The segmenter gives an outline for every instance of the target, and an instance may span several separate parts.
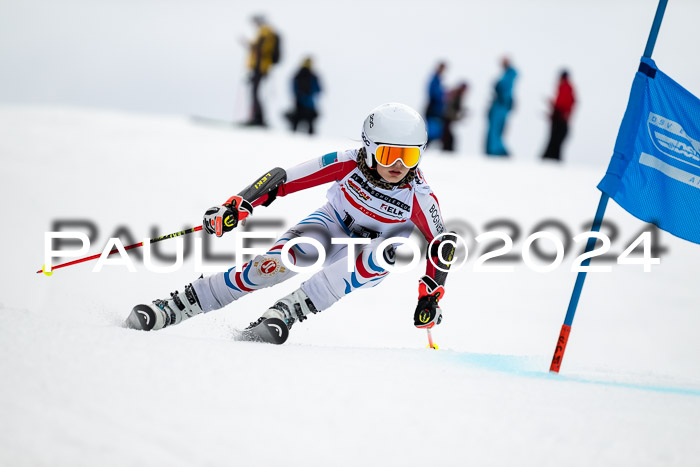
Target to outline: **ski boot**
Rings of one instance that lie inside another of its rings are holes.
[[[257,321],[253,322],[236,336],[234,340],[262,342],[276,344],[283,344],[287,339],[289,335],[289,331],[296,320],[302,321],[306,319],[309,314],[319,312],[306,294],[300,288],[279,300],[260,317]]]
[[[154,330],[158,330],[168,326],[177,324],[184,320],[203,312],[194,289],[191,284],[187,284],[183,293],[176,291],[171,293],[171,297],[163,300],[158,299],[154,301],[150,305],[142,304],[136,305],[132,310],[125,322],[127,328],[147,331]]]

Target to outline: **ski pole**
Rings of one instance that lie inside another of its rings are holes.
[[[271,196],[261,205],[265,206],[269,205],[276,196],[276,189],[285,182],[287,177],[286,173],[283,169],[276,167],[262,175],[255,183],[250,185],[238,194],[237,196],[252,203],[265,195]],[[202,225],[149,240],[149,245],[159,241],[184,235],[202,230]],[[37,273],[43,272],[47,275],[51,275],[54,269],[65,267],[72,265],[99,258],[102,254],[98,254],[76,260],[52,267],[52,272],[48,273],[45,272],[45,265]],[[246,211],[240,212],[238,220],[243,226],[248,215]],[[141,242],[124,247],[125,251],[143,246],[145,242]],[[114,249],[109,252],[108,256],[114,254],[120,250]]]
[[[436,349],[437,351],[438,347],[437,344],[434,343],[432,337],[431,329],[427,328],[429,329],[426,329],[429,343],[429,348]]]
[[[39,273],[44,273],[48,275],[52,274],[53,270],[84,262],[99,258],[102,254],[98,254],[75,260],[55,266],[52,266],[52,272],[48,273],[45,272],[45,264],[41,269],[36,272]],[[155,238],[149,240],[148,243],[151,244],[164,240],[188,234],[202,230],[202,224],[193,228]],[[145,242],[141,242],[124,247],[125,251],[143,246]],[[115,248],[109,252],[107,256],[117,253],[119,250]]]

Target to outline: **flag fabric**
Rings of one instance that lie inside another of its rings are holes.
[[[643,57],[634,79],[628,104],[616,141],[613,155],[606,173],[598,187],[632,215],[644,221],[653,223],[672,234],[695,243],[700,243],[700,100],[658,69],[654,61]]]

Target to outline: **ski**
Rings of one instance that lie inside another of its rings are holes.
[[[241,331],[237,331],[234,335],[234,341],[244,341],[266,343],[279,345],[284,343],[287,339],[289,335],[289,331],[287,326],[281,319],[275,318],[260,318],[257,322],[253,323],[247,328]]]

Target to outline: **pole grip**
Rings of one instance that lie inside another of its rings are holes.
[[[561,329],[557,344],[550,367],[550,372],[554,372],[558,373],[561,365],[568,340],[571,329],[571,326],[564,324]]]

